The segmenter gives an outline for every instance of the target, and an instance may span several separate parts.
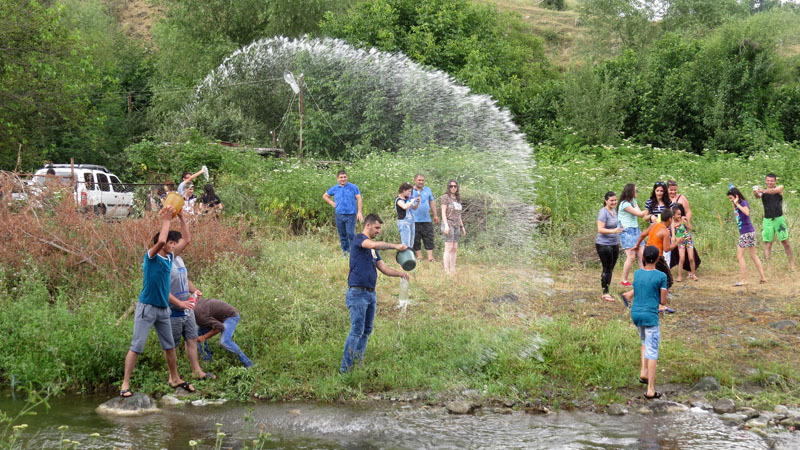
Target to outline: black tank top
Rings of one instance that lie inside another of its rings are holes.
[[[402,220],[405,219],[407,211],[399,206],[397,202],[401,200],[400,196],[395,199],[395,207],[397,212],[398,218],[398,220]]]
[[[766,194],[765,192],[762,196],[762,200],[764,208],[764,217],[769,219],[776,218],[782,216],[782,194]]]

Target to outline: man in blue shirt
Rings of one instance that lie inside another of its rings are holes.
[[[413,213],[415,230],[413,248],[416,253],[417,260],[421,260],[422,256],[421,250],[423,242],[427,253],[427,260],[431,262],[435,261],[433,256],[434,244],[434,231],[431,219],[430,212],[433,211],[433,219],[438,225],[439,219],[434,197],[429,187],[425,186],[425,177],[421,174],[416,174],[414,178],[414,183],[411,198],[420,197],[420,203],[417,209]]]
[[[170,204],[161,209],[161,230],[153,238],[154,245],[144,254],[143,271],[143,286],[136,309],[132,342],[125,359],[124,376],[119,395],[126,398],[133,395],[130,389],[130,379],[139,355],[143,352],[150,328],[155,328],[162,347],[169,371],[169,383],[172,388],[181,388],[190,392],[195,392],[195,388],[179,376],[177,369],[176,353],[170,318],[169,298],[170,286],[170,274],[174,257],[173,251],[181,239],[181,233],[177,231],[170,231],[170,221],[176,211]],[[178,212],[183,229],[187,229],[182,215]]]
[[[376,268],[387,276],[398,277],[408,280],[408,273],[389,268],[379,255],[378,250],[393,249],[400,251],[406,250],[408,246],[401,244],[394,244],[372,240],[382,231],[382,219],[376,214],[369,214],[365,220],[363,232],[355,236],[350,257],[350,269],[348,279],[348,290],[346,296],[346,304],[350,312],[351,329],[346,341],[340,368],[340,372],[344,373],[350,370],[354,362],[363,360],[368,340],[373,328],[373,323],[377,305],[375,289],[377,277]]]
[[[351,245],[355,234],[355,228],[356,220],[363,223],[362,208],[362,200],[360,191],[356,185],[349,183],[347,174],[344,170],[340,170],[337,175],[338,184],[330,188],[323,195],[323,199],[335,209],[335,221],[340,238],[341,248],[346,257],[349,254]]]

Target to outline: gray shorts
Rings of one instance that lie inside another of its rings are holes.
[[[444,234],[444,228],[442,224],[441,230],[442,228],[443,237],[445,242],[459,242],[461,235],[461,227],[449,227],[450,233],[448,234]]]
[[[162,308],[151,305],[138,302],[136,308],[134,323],[133,337],[131,343],[130,350],[138,354],[143,352],[150,329],[154,327],[160,342],[163,350],[168,350],[175,347],[170,320],[171,309],[167,307]]]
[[[180,345],[182,336],[185,341],[197,339],[198,335],[198,329],[195,321],[194,312],[191,310],[186,310],[186,315],[179,317],[170,317],[173,340],[176,346]]]

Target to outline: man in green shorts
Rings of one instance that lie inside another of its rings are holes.
[[[765,179],[766,188],[754,187],[754,193],[757,198],[761,198],[764,206],[764,215],[762,236],[765,242],[765,258],[769,266],[770,260],[772,245],[776,237],[780,241],[784,248],[790,264],[791,271],[795,272],[795,266],[793,256],[789,242],[789,233],[788,226],[782,211],[783,198],[782,195],[784,189],[782,185],[777,185],[777,178],[775,174],[769,172]]]

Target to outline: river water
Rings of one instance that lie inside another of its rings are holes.
[[[261,428],[273,436],[265,448],[284,449],[465,449],[539,448],[544,449],[603,449],[618,448],[641,449],[739,449],[800,448],[800,434],[778,429],[771,430],[768,441],[753,433],[723,424],[715,414],[697,409],[666,415],[656,416],[633,413],[620,417],[584,412],[561,412],[545,415],[531,415],[520,412],[506,415],[480,411],[475,415],[458,416],[449,414],[441,408],[430,408],[418,405],[388,404],[360,407],[305,403],[230,403],[219,406],[188,406],[142,417],[126,418],[99,415],[93,410],[108,398],[69,396],[51,400],[49,412],[42,408],[36,416],[27,416],[17,422],[30,424],[23,434],[23,448],[57,448],[62,436],[81,443],[76,448],[188,449],[190,440],[203,440],[203,448],[211,448],[216,438],[216,424],[221,423],[225,438],[222,448],[240,448],[251,444]],[[24,407],[25,401],[5,395],[0,398],[0,409],[10,415]],[[66,432],[58,429],[63,425],[69,426]],[[89,437],[93,433],[100,433],[98,438]]]

